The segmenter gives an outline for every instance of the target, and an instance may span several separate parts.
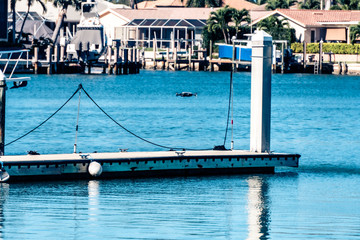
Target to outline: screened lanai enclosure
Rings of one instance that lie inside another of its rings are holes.
[[[117,38],[121,39],[126,44],[130,47],[134,46],[149,47],[154,47],[154,43],[157,48],[186,48],[189,46],[200,45],[202,41],[201,33],[206,24],[206,20],[200,19],[135,19],[130,22],[119,29]]]

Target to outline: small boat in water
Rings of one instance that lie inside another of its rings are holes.
[[[197,94],[198,93],[185,92],[181,92],[183,93],[176,93],[176,96],[186,97],[190,97],[195,96],[196,98]]]

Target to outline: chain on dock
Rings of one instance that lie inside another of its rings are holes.
[[[80,83],[78,87],[76,90],[67,101],[52,114],[45,120],[37,126],[23,135],[8,143],[4,145],[7,146],[23,138],[33,132],[44,124],[58,113],[81,89],[85,93],[87,97],[91,100],[98,109],[102,112],[112,121],[121,128],[130,134],[139,139],[152,145],[162,148],[172,150],[212,150],[210,149],[195,149],[179,147],[172,147],[159,144],[156,143],[146,139],[136,134],[125,127],[108,114],[104,109],[99,106],[96,102],[88,93]]]

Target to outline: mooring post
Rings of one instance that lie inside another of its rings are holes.
[[[52,74],[52,49],[51,45],[48,45],[46,53],[48,67],[47,70],[47,74],[50,75]]]
[[[192,55],[192,51],[191,47],[192,46],[188,47],[188,70],[191,71],[192,69],[191,65],[192,63],[192,58],[191,60]]]
[[[124,75],[128,74],[128,49],[126,48],[125,47],[123,52],[124,60],[123,69],[123,73]]]
[[[60,61],[59,65],[60,69],[60,73],[63,73],[64,69],[64,65],[65,53],[65,47],[64,45],[60,45],[60,58],[59,62]]]
[[[155,71],[157,66],[156,59],[156,46],[157,48],[155,37],[153,40],[153,68]]]
[[[212,44],[212,40],[210,40],[210,44],[209,48],[210,46],[209,55],[210,69],[211,72],[215,71],[214,70],[212,60],[213,48]]]
[[[108,63],[108,67],[107,65],[108,69],[108,75],[111,75],[112,73],[112,47],[113,46],[109,45],[107,51]]]
[[[307,44],[304,40],[303,45],[303,68],[305,72],[306,68],[306,61],[307,55],[306,54],[307,48]]]
[[[319,43],[319,74],[322,74],[323,58],[323,41],[322,39]]]
[[[59,57],[59,45],[56,44],[54,47],[54,58],[55,62],[54,67],[54,71],[57,75],[58,71]]]
[[[39,53],[39,49],[38,47],[34,47],[34,59],[33,57],[34,61],[33,59],[34,63],[34,74],[38,74],[38,59],[39,61],[38,57]]]
[[[119,57],[119,48],[120,46],[119,41],[115,41],[112,43],[115,43],[114,59],[115,63],[114,64],[114,74],[116,75],[120,74],[118,72],[119,61],[118,63]]]
[[[5,127],[5,112],[6,88],[6,78],[1,69],[0,72],[0,115],[0,156],[3,156],[4,154],[4,149]]]
[[[169,48],[167,48],[166,51],[166,70],[169,70]]]
[[[283,75],[284,71],[284,63],[285,65],[284,60],[284,43],[281,43],[281,72]]]
[[[250,151],[255,152],[270,152],[270,131],[271,109],[271,77],[272,47],[272,37],[264,31],[258,31],[252,38],[252,53],[251,76],[251,110],[250,133]]]

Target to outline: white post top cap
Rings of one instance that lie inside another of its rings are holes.
[[[255,32],[255,33],[252,37],[252,41],[268,41],[272,42],[272,36],[267,33],[266,32],[262,30],[259,30]]]
[[[0,80],[6,80],[6,77],[0,68]]]

